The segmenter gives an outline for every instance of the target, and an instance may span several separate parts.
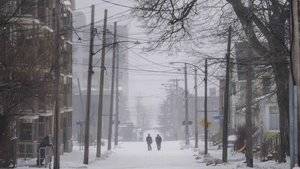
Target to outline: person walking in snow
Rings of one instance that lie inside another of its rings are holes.
[[[161,148],[162,138],[158,133],[155,139],[157,147],[157,149],[159,152]]]
[[[44,137],[40,143],[38,147],[38,152],[37,165],[39,166],[43,165],[43,161],[45,160],[46,156],[46,148],[48,147],[52,147],[52,144],[50,142],[50,138],[48,135]]]
[[[149,133],[148,136],[146,138],[147,145],[148,147],[148,151],[151,151],[152,149],[151,145],[152,143],[152,138]]]

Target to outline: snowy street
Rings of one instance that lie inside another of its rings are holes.
[[[112,152],[105,152],[105,147],[103,147],[104,152],[101,159],[95,159],[95,148],[90,146],[90,161],[89,165],[85,165],[82,163],[83,157],[83,151],[76,149],[71,153],[66,153],[61,156],[61,168],[64,169],[246,169],[244,162],[243,156],[235,154],[233,157],[231,153],[229,160],[229,163],[225,164],[212,165],[206,166],[202,159],[196,160],[194,154],[193,149],[180,149],[180,142],[176,141],[172,142],[163,142],[161,151],[156,150],[155,144],[152,144],[153,150],[149,152],[145,142],[130,142],[120,143],[120,147],[114,148]],[[288,168],[288,163],[283,164],[279,164],[273,161],[263,163],[256,161],[255,166],[256,169],[279,169]],[[18,169],[32,169],[36,167],[27,167],[34,165],[35,159],[19,165]],[[221,150],[210,149],[210,153],[213,157],[220,158],[221,156]]]
[[[110,154],[108,158],[95,161],[95,157],[91,158],[90,165],[86,168],[93,169],[99,168],[104,169],[183,169],[187,168],[190,169],[194,169],[199,168],[199,165],[193,157],[193,153],[189,150],[180,150],[179,142],[167,142],[162,145],[162,151],[157,151],[154,143],[152,146],[153,150],[151,151],[147,151],[147,147],[145,142],[128,142],[126,143],[120,143],[121,145],[117,148]],[[77,160],[78,161],[74,161],[74,156],[71,160],[67,153],[63,158],[63,164],[62,164],[64,168],[75,168],[76,165],[79,168],[85,168],[86,166],[82,165],[82,158],[83,152],[79,153],[76,150],[75,153],[78,153]],[[73,164],[77,162],[79,164]]]
[[[300,0],[0,0],[0,169],[154,169],[300,169]]]

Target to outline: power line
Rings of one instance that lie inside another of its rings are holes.
[[[134,7],[130,6],[117,3],[112,2],[105,0],[100,0],[106,3],[112,4],[113,5],[122,7],[132,9],[137,9]]]
[[[113,19],[114,17],[118,17],[116,16],[121,17],[119,16],[117,16],[128,12],[131,10],[124,10],[126,11],[122,11],[108,17],[108,19]],[[76,28],[77,29],[81,29],[89,26],[91,24],[85,24],[87,25],[83,25]],[[102,22],[104,19],[100,19],[94,22],[96,23],[94,24]]]
[[[177,69],[177,67],[174,67],[161,64],[153,61],[147,58],[146,58],[143,56],[137,53],[132,50],[130,50],[132,53],[146,61],[158,66],[163,67],[173,68]],[[126,45],[125,48],[127,48]]]
[[[129,68],[123,67],[119,67],[120,70],[138,71],[143,72],[159,73],[174,75],[181,75],[185,73],[171,71],[169,70],[160,70],[144,69]],[[75,63],[77,62],[73,63],[74,64],[87,66],[87,64],[81,63]],[[110,69],[113,67],[109,66],[107,66],[105,67]],[[93,66],[96,67],[100,67],[99,65],[95,65],[97,66]],[[187,74],[192,76],[195,74]]]

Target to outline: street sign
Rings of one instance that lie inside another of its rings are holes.
[[[222,120],[223,119],[223,115],[214,115],[213,118],[215,120]]]
[[[183,125],[192,125],[193,122],[192,121],[188,121],[187,124],[186,123],[186,121],[183,121],[182,124]]]
[[[207,125],[206,123],[207,128],[209,128],[213,125],[212,124],[211,122],[207,122]],[[200,122],[201,126],[205,127],[205,123],[204,120],[201,120],[201,124]]]
[[[113,121],[112,124],[115,124],[115,121]],[[118,124],[120,124],[120,121],[118,121]]]

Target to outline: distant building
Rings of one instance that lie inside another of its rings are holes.
[[[219,102],[219,97],[217,94],[216,88],[210,88],[209,91],[207,99],[207,112],[208,128],[209,136],[211,136],[218,133],[220,128],[220,121]],[[198,118],[199,128],[199,135],[200,137],[204,137],[204,103],[205,97],[203,96],[199,96],[198,99],[198,114],[199,120]],[[192,135],[194,132],[194,128],[195,130],[194,124],[194,112],[195,108],[193,107],[195,106],[194,101],[195,98],[191,94],[189,101],[189,115],[190,119],[193,123],[190,127],[191,133]]]
[[[86,113],[87,83],[89,52],[90,27],[87,23],[85,14],[82,12],[74,12],[74,27],[77,28],[73,35],[74,40],[73,55],[74,53],[73,66],[73,107],[74,111],[73,126],[75,130],[74,134],[76,135],[79,141],[80,141],[79,135],[83,136],[84,121]],[[118,45],[119,69],[119,84],[118,88],[119,92],[119,117],[120,125],[130,123],[130,116],[128,108],[128,95],[129,91],[128,84],[128,58],[127,43],[125,43],[128,32],[128,27],[120,25],[117,27],[118,33],[117,38]],[[103,27],[101,26],[96,27],[98,33],[95,37],[94,47],[94,52],[98,52],[93,57],[93,72],[91,94],[91,116],[90,126],[91,140],[96,140],[97,128],[99,91],[100,79],[100,63],[102,43],[102,35]],[[108,138],[108,123],[110,99],[112,64],[112,57],[113,29],[112,25],[108,25],[106,54],[105,59],[105,67],[106,69],[105,74],[103,103],[102,132],[102,138]],[[123,135],[121,131],[119,135]]]

